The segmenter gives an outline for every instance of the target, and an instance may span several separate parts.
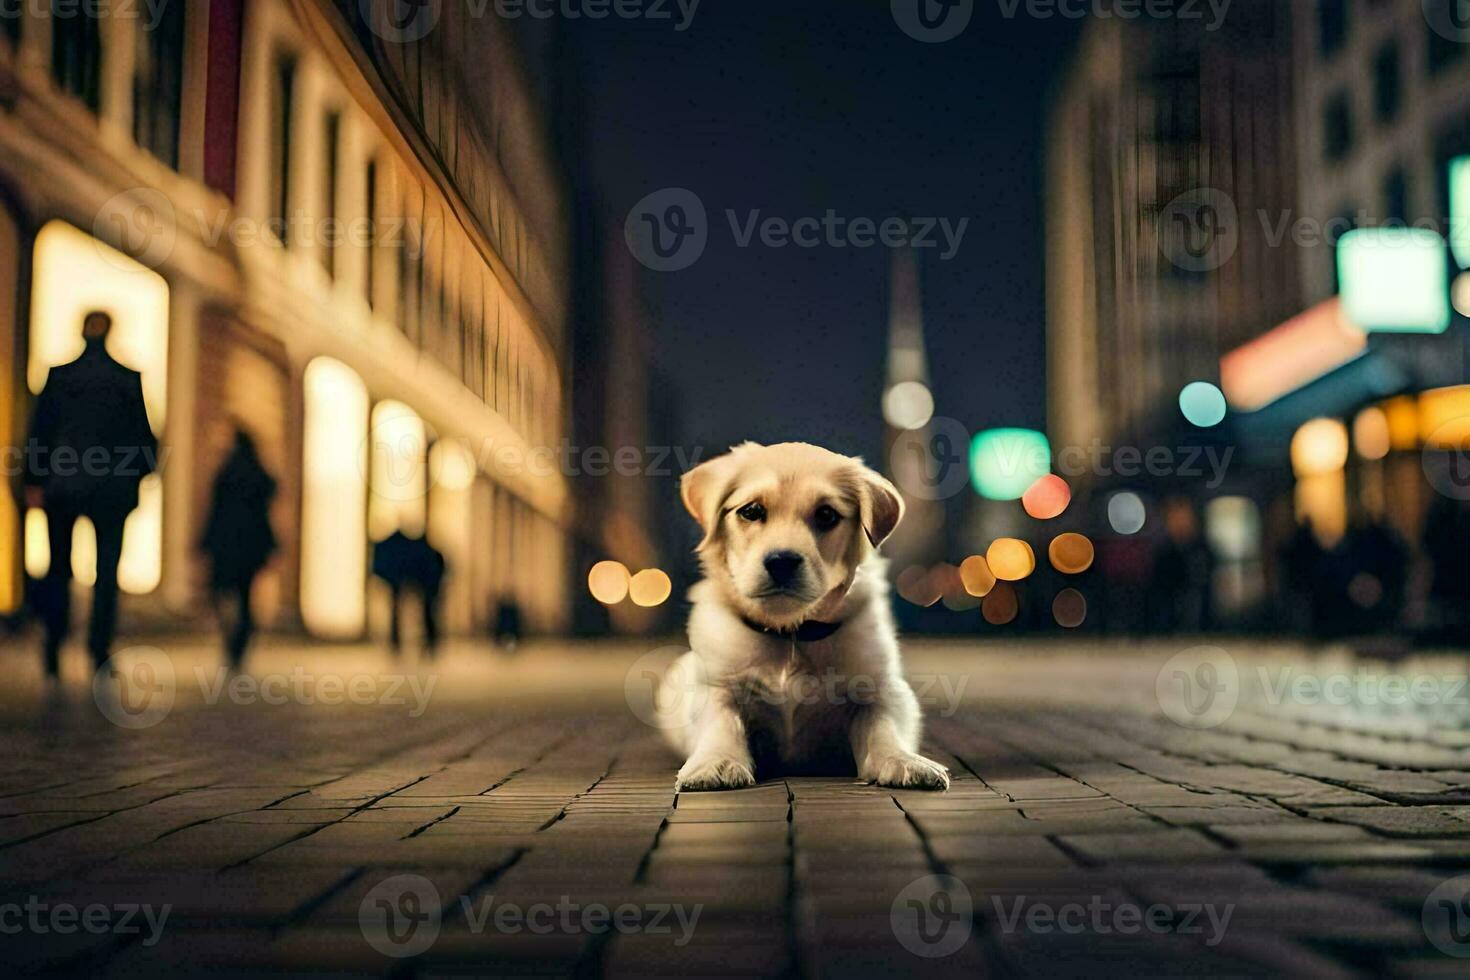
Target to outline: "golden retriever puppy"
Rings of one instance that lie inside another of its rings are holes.
[[[884,786],[943,790],[950,784],[946,767],[920,755],[921,715],[917,697],[902,673],[897,638],[889,606],[884,562],[876,548],[900,522],[904,503],[893,485],[856,459],[800,442],[770,446],[746,443],[687,472],[682,481],[682,499],[705,533],[698,550],[706,577],[691,590],[690,651],[670,666],[656,694],[660,725],[671,744],[687,758],[676,779],[680,790],[712,790],[753,785],[757,772],[849,773]]]

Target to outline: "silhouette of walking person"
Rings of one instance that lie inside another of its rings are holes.
[[[439,640],[438,608],[440,592],[446,569],[445,558],[422,537],[411,537],[398,529],[391,536],[375,545],[373,557],[373,574],[384,581],[391,589],[392,602],[390,636],[390,645],[395,653],[401,649],[401,620],[403,600],[406,593],[417,593],[421,601],[423,621],[425,652],[431,656],[436,652]]]
[[[157,468],[158,443],[149,424],[140,374],[116,362],[105,349],[112,322],[110,314],[94,310],[85,316],[83,325],[84,351],[74,362],[53,368],[36,403],[28,439],[24,483],[27,506],[45,511],[49,533],[50,565],[36,597],[44,626],[43,656],[46,675],[54,679],[59,675],[59,654],[70,628],[71,553],[75,523],[82,517],[89,518],[95,530],[97,565],[88,642],[94,664],[99,667],[110,657],[117,617],[118,577],[126,518],[139,504],[139,484]]]
[[[214,479],[211,504],[199,547],[210,560],[210,586],[224,635],[227,659],[231,668],[240,668],[255,630],[251,593],[256,578],[278,547],[270,524],[269,509],[277,491],[277,483],[263,467],[250,434],[236,428],[233,448]]]

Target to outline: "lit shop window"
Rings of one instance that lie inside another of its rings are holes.
[[[372,410],[370,449],[371,457],[371,495],[368,524],[370,537],[379,542],[400,530],[411,536],[423,535],[426,525],[426,501],[428,489],[427,430],[420,416],[404,403],[389,400],[377,403]]]
[[[117,361],[141,372],[147,413],[155,434],[163,431],[167,405],[169,290],[164,278],[121,252],[63,222],[54,221],[44,226],[36,238],[28,382],[32,394],[40,394],[52,367],[72,361],[83,352],[82,324],[85,313],[101,309],[111,314],[114,323],[106,346]],[[131,594],[150,594],[159,584],[162,568],[162,518],[163,498],[161,478],[156,474],[143,480],[138,508],[128,518],[119,573],[120,588]],[[44,514],[36,513],[26,515],[27,570],[33,575],[44,575],[51,559],[45,548],[47,532]],[[95,578],[95,546],[89,556],[87,528],[78,527],[73,546],[73,570],[84,583]]]
[[[350,368],[332,359],[319,358],[309,363],[304,376],[305,406],[301,605],[304,624],[317,636],[348,639],[359,635],[365,622],[367,561],[365,534],[367,518],[367,464],[369,399],[365,385]]]
[[[1332,546],[1345,535],[1347,519],[1345,468],[1349,453],[1349,435],[1346,426],[1336,419],[1318,418],[1303,424],[1293,436],[1290,456],[1297,482],[1295,494],[1296,512],[1299,521],[1310,521],[1313,530],[1323,546]]]

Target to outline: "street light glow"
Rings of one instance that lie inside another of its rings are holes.
[[[671,596],[672,584],[668,575],[660,569],[642,569],[630,579],[628,586],[628,594],[634,604],[643,607],[655,607],[661,605]]]
[[[1346,465],[1349,449],[1349,440],[1346,428],[1339,420],[1328,418],[1317,418],[1303,424],[1294,435],[1291,443],[1290,452],[1293,469],[1298,478],[1341,470]]]
[[[631,578],[629,571],[620,561],[606,560],[594,564],[588,573],[588,585],[590,593],[600,603],[610,606],[620,604],[629,594]]]
[[[921,428],[931,420],[935,405],[931,390],[920,381],[902,381],[890,387],[883,398],[883,409],[885,418],[889,424],[896,428],[908,430]]]

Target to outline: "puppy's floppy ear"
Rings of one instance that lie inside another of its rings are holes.
[[[738,458],[743,450],[756,444],[748,442],[732,448],[731,452],[702,463],[685,473],[681,480],[681,498],[686,508],[705,534],[698,546],[701,550],[710,544],[719,525],[721,504],[728,495],[737,467]]]
[[[859,477],[861,482],[860,503],[861,523],[872,546],[876,548],[893,532],[903,517],[905,506],[901,495],[891,482],[857,460]]]

